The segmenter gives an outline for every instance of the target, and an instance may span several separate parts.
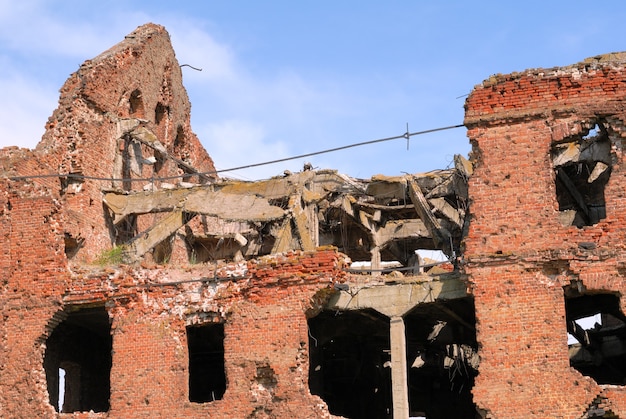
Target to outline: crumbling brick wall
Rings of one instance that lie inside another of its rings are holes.
[[[114,267],[85,267],[74,271],[71,278],[51,272],[52,263],[46,265],[47,284],[41,272],[34,280],[22,281],[24,289],[21,293],[16,282],[10,283],[12,299],[3,299],[3,332],[0,349],[2,355],[1,404],[5,417],[55,417],[54,409],[48,399],[48,387],[43,360],[48,338],[65,313],[85,307],[105,306],[111,321],[112,355],[110,407],[106,413],[74,413],[73,417],[129,418],[146,417],[183,417],[284,418],[291,417],[308,418],[331,417],[324,403],[308,391],[308,343],[307,312],[316,312],[332,293],[332,284],[345,276],[343,256],[330,249],[323,251],[270,256],[257,261],[218,266],[203,265],[184,269]],[[185,327],[209,322],[223,322],[225,331],[224,360],[228,390],[223,399],[208,403],[189,402],[189,357]]]
[[[31,176],[26,180],[48,187],[52,196],[62,203],[64,233],[71,239],[79,242],[80,249],[76,260],[91,261],[111,245],[110,222],[102,208],[102,189],[140,189],[151,185],[151,178],[167,177],[198,172],[210,172],[205,176],[188,176],[197,182],[206,182],[215,177],[213,162],[190,128],[190,104],[182,82],[182,74],[167,33],[163,27],[148,23],[128,35],[123,41],[91,60],[86,61],[69,78],[61,89],[59,105],[47,122],[45,134],[34,151],[5,149],[0,152],[1,170],[6,177]],[[150,215],[138,220],[136,230],[142,231],[159,216]],[[33,180],[32,175],[54,175]],[[70,174],[76,177],[60,177],[53,174]],[[184,178],[168,180],[174,183]]]
[[[44,351],[41,338],[45,333],[47,323],[61,306],[61,297],[69,282],[69,274],[66,264],[62,235],[58,231],[60,224],[59,205],[44,187],[33,185],[25,185],[18,190],[9,189],[7,180],[3,180],[1,188],[3,194],[0,204],[0,224],[2,228],[2,250],[0,262],[2,269],[0,284],[0,307],[2,318],[0,326],[0,412],[2,417],[32,417],[29,412],[40,412],[40,406],[47,402],[45,394],[40,390],[46,387],[43,367],[39,368]]]
[[[107,417],[124,418],[149,417],[223,417],[244,418],[295,417],[308,418],[329,417],[325,403],[308,391],[308,347],[307,310],[316,310],[320,302],[314,296],[321,290],[327,290],[333,282],[343,277],[341,256],[332,250],[311,253],[294,253],[287,255],[266,257],[262,260],[218,267],[213,270],[206,266],[185,271],[163,268],[148,270],[120,269],[76,283],[64,303],[81,304],[107,301],[112,320],[114,361],[111,373],[111,405]],[[208,403],[191,403],[188,398],[188,356],[185,326],[206,322],[223,322],[225,331],[224,354],[228,389],[223,399]],[[179,283],[168,287],[165,283]],[[204,276],[205,282],[196,281]]]
[[[0,416],[13,418],[54,417],[60,385],[57,370],[64,338],[70,342],[75,337],[54,335],[73,313],[97,311],[105,313],[105,320],[86,317],[83,325],[65,327],[73,333],[95,321],[110,325],[111,349],[110,393],[97,396],[109,403],[103,412],[89,413],[86,408],[72,414],[76,417],[250,417],[330,417],[326,405],[308,390],[308,342],[307,311],[315,312],[332,292],[332,283],[343,279],[343,257],[334,250],[285,254],[231,266],[184,265],[167,269],[150,263],[150,269],[124,267],[97,258],[114,244],[107,215],[102,204],[103,189],[139,189],[151,183],[147,178],[186,175],[180,180],[204,183],[215,179],[213,163],[189,127],[189,103],[181,81],[181,72],[164,28],[149,24],[132,33],[121,43],[82,66],[62,87],[60,105],[48,122],[46,134],[36,150],[1,149],[0,221],[2,240],[0,255]],[[224,324],[224,362],[228,391],[225,398],[209,403],[194,403],[189,400],[189,361],[186,326],[215,322]],[[71,261],[69,247],[82,237],[79,257]],[[159,215],[148,215],[136,225],[139,232]],[[145,157],[155,157],[156,165],[139,164]],[[73,394],[72,403],[80,404],[80,396]],[[128,147],[127,161],[119,161]],[[108,382],[95,387],[102,390],[109,386]],[[54,174],[78,174],[73,178]],[[105,347],[98,356],[108,355]],[[106,326],[99,333],[109,334]],[[205,177],[195,172],[210,172]]]
[[[626,115],[626,68],[623,54],[612,54],[587,60],[574,66],[494,76],[475,88],[467,100],[465,122],[473,149],[474,173],[470,181],[471,219],[464,251],[465,269],[471,279],[477,314],[477,336],[480,346],[481,364],[473,394],[476,405],[497,418],[561,417],[580,418],[597,395],[608,396],[613,413],[626,416],[626,394],[622,386],[600,386],[569,366],[564,290],[573,284],[588,293],[609,292],[620,293],[622,313],[626,307],[623,263],[625,256],[623,244],[626,238],[626,212],[624,164],[622,153]],[[604,190],[606,218],[583,226],[564,225],[560,219],[562,207],[557,199],[555,147],[569,138],[581,137],[583,143],[594,124],[607,132],[611,146],[610,178]]]
[[[152,417],[307,418],[330,417],[327,405],[308,388],[310,336],[306,317],[314,316],[337,290],[333,285],[345,279],[345,258],[333,249],[319,248],[314,252],[290,252],[232,264],[188,264],[181,242],[173,255],[182,254],[169,268],[147,261],[132,267],[105,261],[101,267],[92,263],[116,242],[116,231],[102,203],[103,189],[137,190],[165,183],[151,177],[182,176],[180,180],[207,183],[215,178],[213,164],[189,127],[189,104],[167,33],[160,25],[143,25],[115,47],[82,65],[63,86],[59,107],[48,121],[46,135],[35,150],[0,149],[0,226],[2,244],[0,254],[0,417],[60,417],[52,404],[60,386],[55,376],[63,339],[72,342],[73,337],[54,335],[69,317],[84,310],[101,317],[82,317],[85,327],[97,323],[111,343],[98,356],[112,355],[109,381],[98,388],[109,388],[107,408],[95,414],[81,409],[71,417],[127,418]],[[486,418],[581,418],[592,408],[626,416],[626,392],[621,384],[600,384],[571,367],[567,339],[567,301],[571,294],[617,296],[624,312],[626,209],[623,151],[625,108],[626,56],[616,54],[592,59],[570,67],[494,76],[475,88],[466,103],[466,123],[473,150],[474,172],[470,181],[471,216],[460,259],[474,298],[481,360],[473,391],[475,405]],[[224,329],[223,352],[227,391],[223,398],[204,403],[189,401],[189,357],[186,327],[221,323]],[[590,163],[581,156],[589,146],[600,154],[591,153],[595,171],[578,180],[576,168]],[[154,224],[162,215],[141,214],[128,235]],[[590,138],[597,126],[603,141]],[[589,185],[603,178],[602,190]]]

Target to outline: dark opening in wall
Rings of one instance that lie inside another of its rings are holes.
[[[569,338],[569,351],[570,365],[584,375],[591,377],[599,384],[613,384],[622,385],[626,384],[626,318],[620,308],[618,295],[613,293],[585,293],[571,287],[566,287],[565,292],[566,319]]]
[[[160,124],[163,119],[163,117],[167,116],[169,113],[169,107],[164,106],[163,104],[159,102],[155,108],[155,122],[157,125]]]
[[[177,129],[177,133],[173,143],[173,146],[175,150],[184,147],[185,143],[186,143],[185,138],[185,134],[184,130],[182,126],[178,126]]]
[[[474,300],[470,298],[454,299],[418,305],[404,316],[406,336],[410,416],[423,416],[429,419],[466,418],[476,418],[476,410],[471,393],[479,362],[476,337]]]
[[[65,232],[64,235],[64,244],[66,257],[71,260],[78,252],[83,245],[85,240],[79,234],[78,237],[72,237],[71,233]]]
[[[120,222],[116,226],[111,220],[112,231],[113,229],[114,243],[117,245],[123,245],[127,243],[136,236],[138,232],[137,223],[137,218],[138,218],[136,214],[129,214]]]
[[[236,259],[236,255],[240,252],[241,246],[234,238],[224,237],[206,237],[202,238],[198,237],[192,237],[189,241],[190,263],[205,263],[222,259],[231,260]]]
[[[610,178],[612,162],[611,151],[611,140],[603,122],[599,121],[595,123],[591,123],[583,134],[570,137],[552,147],[552,159],[556,177],[556,191],[560,214],[560,220],[563,225],[580,227],[594,225],[606,217],[604,190]]]
[[[319,395],[327,404],[331,414],[354,419],[372,419],[391,418],[393,413],[391,386],[389,318],[375,311],[367,309],[356,311],[323,311],[308,321],[310,336],[309,342],[310,354],[309,386],[312,394]]]
[[[131,94],[129,98],[129,111],[131,116],[138,118],[144,118],[144,107],[140,90],[136,89]]]
[[[190,326],[186,327],[189,358],[189,401],[199,403],[209,402],[222,399],[226,388],[226,379],[224,361],[224,325],[220,323],[206,323],[208,324]]]
[[[166,264],[170,261],[172,254],[173,246],[173,242],[174,236],[164,240],[155,246],[152,253],[154,261],[160,264]]]
[[[68,311],[65,319],[57,325],[46,341],[46,350],[44,358],[44,365],[50,402],[56,410],[65,413],[88,411],[105,412],[109,410],[112,339],[109,317],[105,307],[94,307]],[[59,386],[60,382],[61,369],[64,373],[63,386]]]

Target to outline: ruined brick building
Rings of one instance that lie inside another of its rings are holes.
[[[219,179],[212,161],[190,128],[190,106],[167,31],[150,23],[137,29],[115,47],[84,63],[63,85],[58,107],[47,122],[45,135],[34,151],[11,147],[0,150],[0,254],[0,417],[165,418],[202,417],[227,418],[551,418],[626,417],[625,359],[626,183],[623,144],[626,137],[626,55],[614,54],[591,58],[573,66],[493,76],[476,87],[466,101],[466,125],[473,148],[469,162],[457,155],[453,169],[404,176],[355,179],[332,170],[305,170],[253,183]],[[440,249],[451,262],[439,263],[420,258],[419,249]],[[592,327],[579,320],[594,315],[598,320]]]

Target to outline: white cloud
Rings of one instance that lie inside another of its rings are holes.
[[[250,121],[232,119],[216,123],[212,123],[200,128],[199,133],[211,146],[209,152],[215,163],[218,170],[236,167],[268,161],[288,156],[288,149],[283,142],[267,142],[265,129],[260,125]],[[281,173],[286,166],[282,165],[272,165],[256,167],[245,171],[245,178],[250,179],[267,178]],[[229,177],[240,178],[244,177],[241,171],[219,173],[223,177]]]
[[[40,140],[45,130],[45,122],[56,106],[55,90],[31,80],[14,76],[0,78],[0,89],[3,93],[0,103],[0,148],[13,145],[29,148],[34,148]]]
[[[103,50],[111,46],[115,32],[111,27],[111,22],[95,25],[90,22],[83,22],[79,20],[63,19],[52,14],[50,8],[55,6],[49,3],[37,1],[25,1],[13,2],[1,0],[4,4],[0,8],[4,10],[0,15],[0,38],[3,48],[12,50],[18,55],[35,54],[47,56],[83,57],[93,55],[95,51]]]
[[[11,11],[0,11],[0,54],[6,54],[9,68],[19,68],[20,79],[0,70],[0,85],[7,94],[0,97],[0,108],[5,110],[0,117],[0,146],[15,145],[34,147],[42,135],[45,122],[56,106],[57,90],[71,71],[83,61],[97,55],[121,40],[138,25],[150,21],[164,25],[169,30],[179,63],[202,68],[201,73],[188,68],[183,69],[184,82],[192,103],[192,127],[220,169],[280,158],[337,146],[330,131],[339,129],[336,121],[356,118],[367,99],[354,94],[354,86],[346,87],[339,81],[311,79],[301,73],[282,67],[274,73],[249,71],[253,66],[245,62],[246,56],[232,45],[221,41],[207,29],[209,23],[196,17],[166,16],[161,20],[141,12],[115,9],[104,11],[102,20],[86,19],[84,23],[72,17],[49,13],[50,3],[25,0],[19,7],[7,6]],[[303,161],[297,160],[225,175],[258,178],[279,174],[286,168],[293,171],[302,169]],[[56,82],[52,82],[51,69],[44,73],[32,69],[46,59],[48,69],[68,61],[68,57],[78,58],[66,75],[55,73]],[[52,88],[41,88],[44,83],[57,84]],[[377,102],[383,102],[381,95],[376,97]],[[322,160],[332,162],[331,155]],[[356,138],[344,138],[346,143]]]
[[[284,70],[276,74],[260,75],[249,71],[242,61],[243,57],[229,45],[218,41],[200,25],[191,25],[185,21],[173,21],[167,25],[179,63],[202,68],[202,73],[188,68],[183,69],[184,80],[192,103],[192,127],[213,159],[218,168],[222,169],[286,157],[303,152],[306,147],[310,152],[325,147],[322,143],[305,145],[306,140],[319,131],[324,116],[330,113],[350,113],[351,109],[340,96],[336,87],[323,89],[314,81],[307,80],[295,72]],[[279,174],[286,169],[294,171],[302,169],[304,161],[297,160],[223,174],[227,176],[257,179]],[[306,126],[306,134],[300,131]]]
[[[177,58],[181,64],[188,64],[194,67],[203,69],[200,71],[184,70],[185,79],[191,82],[217,83],[234,82],[237,76],[234,66],[234,59],[232,50],[226,45],[218,42],[209,34],[196,27],[191,25],[187,22],[181,22],[175,21],[172,27],[167,28],[170,34]]]

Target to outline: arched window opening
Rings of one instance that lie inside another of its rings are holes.
[[[78,309],[67,313],[67,317],[57,325],[47,340],[44,361],[50,403],[59,412],[65,413],[93,411],[98,412],[105,412],[109,410],[112,339],[109,317],[105,307],[91,307]]]
[[[184,130],[182,126],[178,126],[177,129],[177,133],[173,143],[174,150],[182,147],[185,145],[185,134]]]
[[[144,106],[140,90],[136,89],[131,94],[129,98],[129,111],[131,116],[138,118],[144,118]]]
[[[165,116],[166,118],[169,114],[169,107],[164,106],[163,104],[159,102],[156,107],[155,110],[155,122],[158,126],[159,125]]]

